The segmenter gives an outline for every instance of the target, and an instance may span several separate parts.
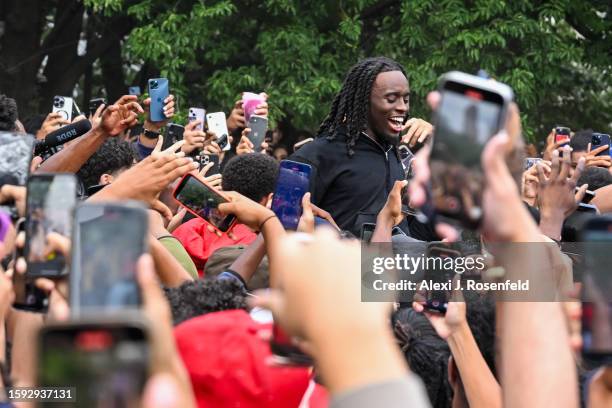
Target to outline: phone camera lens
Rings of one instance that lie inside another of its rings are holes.
[[[592,137],[592,144],[601,144],[601,136],[598,134],[593,134]]]
[[[151,88],[153,89],[157,89],[158,85],[158,81],[151,81]]]

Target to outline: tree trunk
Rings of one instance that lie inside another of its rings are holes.
[[[0,92],[15,99],[18,104],[20,118],[24,118],[36,112],[37,75],[39,66],[37,62],[44,17],[47,11],[46,2],[39,0],[2,0],[3,13],[5,26],[4,33],[0,39]]]

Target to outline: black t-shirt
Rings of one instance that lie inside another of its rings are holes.
[[[354,155],[348,156],[345,133],[339,132],[332,141],[322,136],[307,144],[288,159],[312,165],[310,188],[312,202],[330,213],[341,229],[349,231],[358,237],[363,223],[375,223],[377,214],[383,207],[395,181],[405,179],[405,174],[395,146],[380,144],[361,134],[353,147]],[[411,220],[403,221],[399,226],[403,231],[417,239],[434,240],[435,235],[430,227]]]

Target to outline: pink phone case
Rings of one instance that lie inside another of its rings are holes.
[[[266,101],[261,95],[250,92],[244,92],[242,97],[244,113],[245,113],[245,120],[248,121],[250,117],[254,114],[257,106]]]

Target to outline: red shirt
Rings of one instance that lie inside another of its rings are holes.
[[[179,240],[186,250],[195,264],[201,277],[203,274],[203,270],[207,260],[212,254],[216,250],[223,247],[242,244],[247,245],[251,243],[256,239],[257,235],[243,224],[237,224],[232,228],[231,233],[235,239],[230,238],[226,232],[219,237],[216,233],[208,231],[208,223],[200,218],[194,218],[183,224],[173,231],[173,235]]]

